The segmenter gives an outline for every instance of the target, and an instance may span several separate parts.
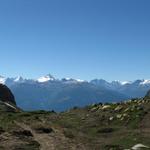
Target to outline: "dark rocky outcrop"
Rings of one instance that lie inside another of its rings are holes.
[[[10,90],[6,85],[0,84],[0,101],[5,102],[12,103],[10,104],[16,105],[15,98],[11,91]]]
[[[0,84],[0,112],[18,112],[22,111],[17,107],[15,100],[15,98],[11,91],[6,85]]]
[[[33,134],[30,132],[32,131],[26,130],[19,131],[21,130],[17,131],[13,131],[13,135],[18,137],[21,138],[29,137],[33,137]]]
[[[37,128],[35,129],[37,133],[43,134],[41,133],[46,134],[44,133],[48,134],[54,131],[53,130],[53,129],[49,127],[50,128],[40,127],[41,128]]]

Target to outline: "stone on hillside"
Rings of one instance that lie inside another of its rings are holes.
[[[125,113],[124,115],[123,113],[123,117],[127,117],[129,115]]]
[[[139,106],[138,105],[137,110],[139,110],[143,111],[145,109],[141,106]]]
[[[128,103],[132,103],[133,101],[134,100],[129,100]]]
[[[111,106],[109,105],[104,105],[102,108],[102,110],[107,110],[111,108]]]
[[[121,114],[119,114],[115,117],[117,117],[117,119],[121,119],[123,115]]]
[[[97,111],[99,107],[93,107],[91,110],[91,112],[93,112]]]
[[[114,120],[114,117],[110,117],[109,120],[112,121]]]
[[[142,100],[138,100],[138,102],[136,103],[141,104],[142,102]]]
[[[134,112],[136,109],[137,111],[137,107],[138,106],[134,105],[131,107],[131,111]]]
[[[143,148],[149,149],[150,147],[146,146],[142,144],[137,144],[130,149],[135,150],[141,150]]]
[[[115,111],[121,111],[123,108],[123,106],[119,105],[121,106],[117,106],[115,109]]]

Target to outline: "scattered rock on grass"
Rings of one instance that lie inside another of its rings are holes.
[[[121,111],[123,108],[123,106],[117,106],[115,109],[115,111]]]
[[[111,106],[109,105],[104,105],[102,108],[102,110],[107,110],[111,108]]]
[[[130,149],[135,150],[141,150],[143,148],[150,149],[150,147],[146,146],[142,144],[137,144]]]

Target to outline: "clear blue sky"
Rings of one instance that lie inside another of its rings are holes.
[[[0,74],[6,76],[14,76],[21,75],[30,78],[35,78],[50,73],[59,78],[68,77],[79,78],[89,80],[95,78],[103,78],[107,80],[133,80],[139,78],[150,78],[150,0],[1,0],[0,5]]]

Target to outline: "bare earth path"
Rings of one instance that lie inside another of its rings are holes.
[[[140,125],[141,129],[141,133],[142,133],[147,136],[149,136],[150,134],[150,113],[148,113],[144,118],[142,121],[142,123]]]
[[[85,150],[84,146],[83,145],[79,145],[74,143],[64,136],[64,134],[60,132],[60,130],[55,129],[55,132],[49,134],[43,133],[42,134],[38,133],[31,128],[30,126],[23,123],[14,122],[17,123],[15,124],[19,126],[25,130],[27,130],[31,132],[35,141],[37,141],[40,145],[40,150],[58,150],[56,149],[64,150],[68,149],[71,150],[75,150],[79,149],[80,150],[80,149]]]
[[[43,135],[36,133],[33,129],[32,131],[31,127],[23,123],[20,123],[16,122],[16,124],[22,128],[31,132],[32,133],[35,140],[36,141],[41,145],[41,148],[39,149],[43,150],[47,150],[52,149],[50,150],[55,150],[55,148],[53,143],[55,142],[53,138],[50,136],[46,134],[41,134]]]

